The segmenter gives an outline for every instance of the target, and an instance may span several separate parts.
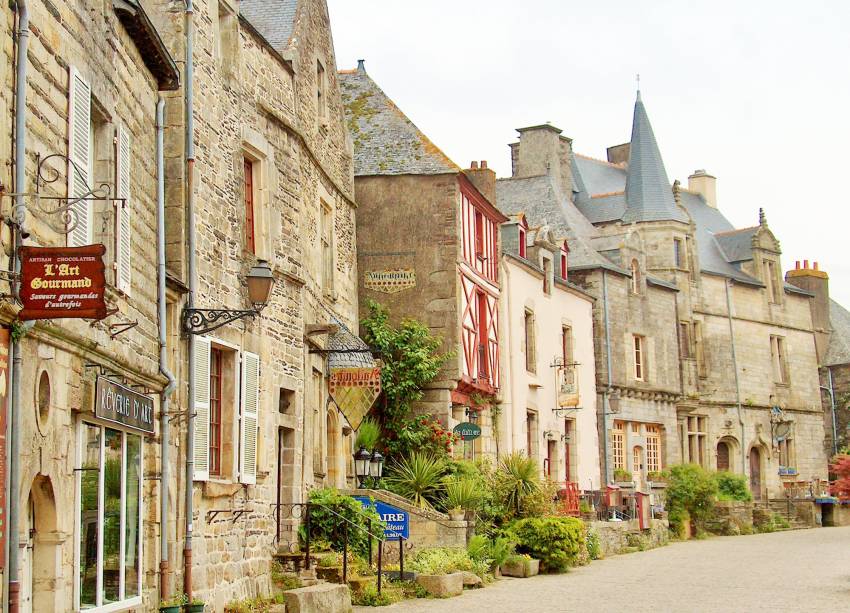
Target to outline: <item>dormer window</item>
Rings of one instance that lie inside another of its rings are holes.
[[[767,291],[769,302],[776,304],[781,304],[782,282],[778,272],[778,266],[773,260],[764,260],[764,280]]]
[[[561,247],[560,252],[560,275],[562,280],[566,281],[568,276],[567,271],[567,255],[569,250],[566,242],[564,242]]]
[[[637,259],[633,259],[630,266],[631,274],[631,292],[634,294],[640,294],[641,282],[641,275],[639,263]]]
[[[519,257],[526,258],[526,230],[520,225],[518,228],[519,252]]]

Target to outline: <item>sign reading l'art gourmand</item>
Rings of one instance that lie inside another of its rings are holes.
[[[21,262],[21,282],[20,295],[23,307],[19,314],[21,320],[68,318],[102,319],[106,316],[105,291],[105,268],[103,260],[106,246],[100,244],[80,247],[52,248],[26,246],[18,249]]]

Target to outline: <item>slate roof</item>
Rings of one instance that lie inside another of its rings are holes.
[[[338,332],[328,336],[327,349],[339,351],[328,355],[328,362],[329,368],[341,368],[374,367],[377,363],[369,350],[369,346],[358,336],[351,331],[347,326],[334,316],[333,321],[339,327]],[[351,352],[345,354],[346,350]]]
[[[395,104],[359,65],[357,71],[339,71],[342,99],[345,106],[346,118],[354,146],[355,176],[396,175],[432,175],[462,172],[460,168],[422,133],[416,126]]]
[[[689,223],[687,215],[676,205],[663,161],[644,105],[638,92],[634,111],[629,160],[625,187],[626,207],[622,219],[624,223],[671,220]]]
[[[850,313],[836,301],[831,299],[830,302],[830,324],[832,328],[832,332],[830,336],[827,351],[824,360],[824,366],[832,366],[850,363]]]
[[[752,259],[752,239],[758,230],[758,226],[754,227],[746,228],[724,232],[716,233],[715,237],[728,262],[739,262]]]
[[[281,53],[289,48],[293,32],[298,3],[298,0],[241,0],[239,5],[240,13],[275,50]]]

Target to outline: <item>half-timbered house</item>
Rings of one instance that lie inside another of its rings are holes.
[[[495,174],[483,163],[465,171],[452,161],[413,124],[366,73],[362,60],[356,70],[340,72],[340,81],[355,152],[355,192],[358,205],[357,230],[360,304],[370,300],[388,306],[395,321],[411,316],[425,322],[443,341],[444,350],[453,354],[416,409],[437,416],[446,427],[470,420],[479,420],[484,435],[463,450],[469,456],[495,452],[488,406],[500,388],[499,354],[499,225],[507,219],[494,206]]]

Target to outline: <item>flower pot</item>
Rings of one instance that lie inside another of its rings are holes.
[[[160,613],[181,613],[181,609],[182,605],[178,604],[171,605],[163,605],[159,607]]]
[[[451,509],[447,512],[451,521],[463,521],[465,518],[465,510],[458,508]]]
[[[196,604],[188,604],[184,606],[184,613],[204,613],[205,607],[205,603],[198,603]]]

